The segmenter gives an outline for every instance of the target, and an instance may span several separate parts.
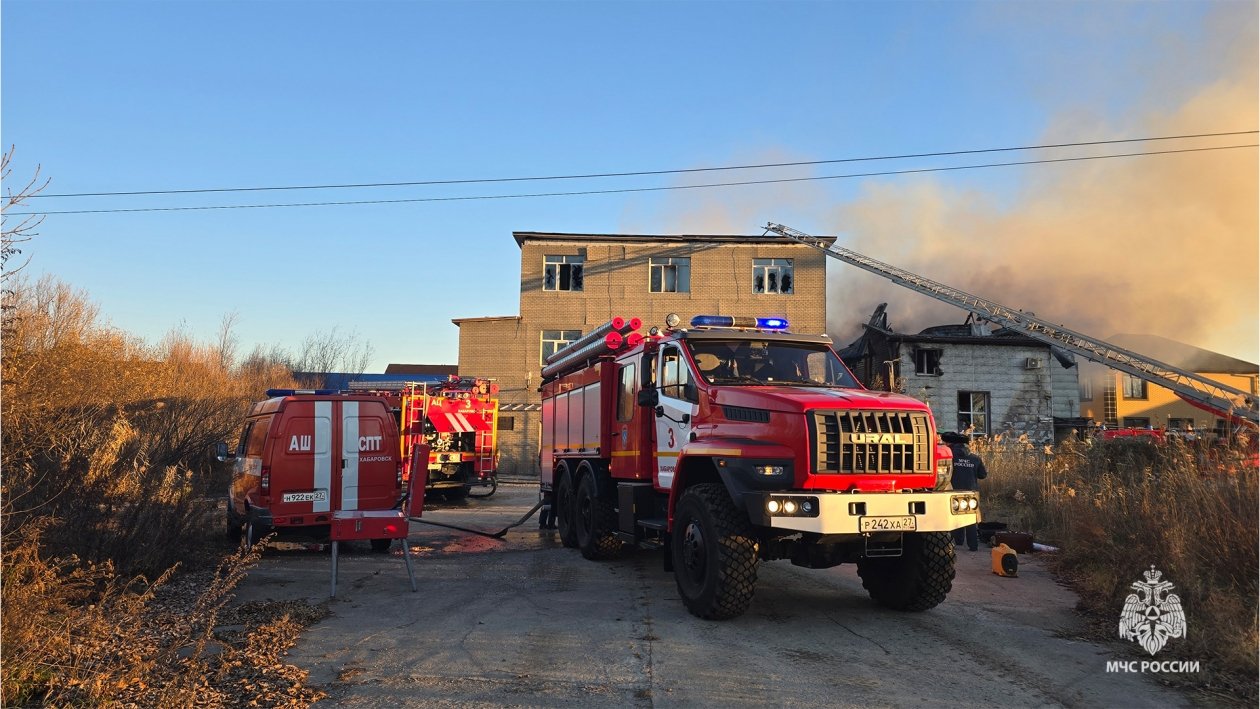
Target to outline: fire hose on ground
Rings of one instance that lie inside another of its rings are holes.
[[[541,501],[516,522],[496,532],[491,533],[485,531],[467,528],[455,525],[447,524],[424,519],[417,517],[408,517],[408,521],[457,530],[501,541],[508,531],[523,524],[527,521],[544,505]]]

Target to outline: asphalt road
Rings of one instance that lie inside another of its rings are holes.
[[[1019,578],[1007,579],[990,574],[988,553],[961,551],[953,592],[947,602],[924,614],[886,612],[870,602],[851,565],[828,570],[802,570],[785,561],[761,564],[756,596],[747,615],[727,622],[702,621],[688,614],[677,596],[672,575],[662,571],[659,552],[639,551],[613,562],[589,562],[559,544],[554,532],[538,530],[535,517],[500,541],[413,522],[410,539],[419,592],[411,593],[399,546],[389,555],[370,554],[365,545],[342,549],[337,597],[331,601],[332,616],[307,629],[289,657],[330,695],[320,706],[518,707],[791,706],[797,707],[1046,706],[1091,707],[1186,706],[1184,698],[1143,676],[1105,673],[1105,661],[1135,658],[1125,647],[1083,642],[1073,594],[1055,583],[1035,556],[1022,557]],[[237,601],[305,599],[315,603],[329,599],[330,559],[326,551],[270,551],[239,588]],[[536,502],[536,487],[503,484],[493,498],[430,506],[425,519],[495,532],[518,519]]]

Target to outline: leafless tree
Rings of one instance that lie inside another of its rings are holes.
[[[215,350],[218,356],[221,371],[228,372],[234,367],[239,340],[234,331],[235,326],[239,318],[239,311],[233,311],[223,315],[215,341]]]
[[[17,259],[23,252],[22,245],[38,235],[38,230],[44,219],[44,215],[34,214],[24,214],[14,223],[10,223],[10,209],[23,204],[28,199],[44,190],[50,181],[47,177],[41,180],[40,171],[41,167],[37,165],[31,179],[15,191],[9,184],[12,171],[12,160],[15,150],[13,145],[0,157],[0,178],[3,182],[5,194],[0,205],[0,280],[0,310],[3,314],[3,329],[6,333],[11,330],[13,311],[11,278],[25,267],[30,261],[29,255],[24,259]]]
[[[308,382],[318,386],[326,385],[325,373],[340,372],[358,374],[364,372],[374,353],[374,348],[369,341],[360,341],[357,332],[351,332],[344,335],[339,335],[335,327],[328,332],[318,331],[303,340],[301,353],[294,365],[294,372],[316,381]]]

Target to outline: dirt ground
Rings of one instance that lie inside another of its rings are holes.
[[[1056,583],[1035,555],[1022,557],[1019,578],[1001,578],[989,572],[989,553],[960,550],[954,590],[946,602],[926,614],[883,611],[869,600],[852,566],[807,571],[783,561],[761,564],[756,596],[748,614],[728,622],[703,621],[688,614],[678,598],[672,575],[662,571],[659,552],[639,551],[613,562],[590,562],[560,545],[554,532],[539,530],[535,518],[498,540],[413,522],[410,539],[419,592],[411,593],[400,546],[387,555],[370,554],[365,545],[342,546],[337,597],[328,603],[332,614],[306,630],[287,660],[311,672],[310,683],[329,693],[320,706],[529,707],[719,706],[724,707],[995,706],[1140,707],[1189,706],[1185,698],[1143,675],[1106,673],[1107,660],[1138,659],[1126,645],[1088,643],[1072,592]],[[331,563],[328,551],[270,551],[238,590],[237,602],[304,599],[315,604],[329,600]],[[536,502],[536,486],[503,484],[492,498],[430,506],[424,519],[495,532],[520,518]]]

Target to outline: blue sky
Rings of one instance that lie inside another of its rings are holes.
[[[704,2],[82,2],[6,0],[1,10],[3,143],[16,145],[15,179],[41,164],[52,193],[465,179],[667,169],[788,160],[815,160],[1162,134],[1156,115],[1174,113],[1224,76],[1221,33],[1256,25],[1254,3]],[[356,332],[373,344],[375,371],[389,362],[455,362],[458,332],[449,319],[517,313],[519,254],[511,231],[760,233],[757,226],[771,220],[816,233],[844,233],[846,209],[856,210],[873,194],[924,189],[980,202],[1002,217],[1020,208],[1044,169],[1069,182],[1071,168],[1028,167],[704,191],[382,205],[49,216],[32,248],[31,276],[49,273],[87,291],[114,325],[154,341],[175,326],[209,339],[226,313],[236,312],[243,349],[270,342],[293,348],[314,331]],[[413,198],[688,184],[709,175],[544,183],[35,200],[45,210]],[[760,178],[946,165],[942,159],[739,173]],[[1230,340],[1181,338],[1255,361],[1254,309],[1240,313],[1243,332]],[[836,276],[830,308],[833,321],[864,321],[868,303],[847,303],[844,276]],[[1206,120],[1194,133],[1256,128]],[[1254,55],[1254,32],[1239,41],[1246,59]],[[1030,310],[1016,288],[1000,299]],[[1243,296],[1254,300],[1254,267]]]

